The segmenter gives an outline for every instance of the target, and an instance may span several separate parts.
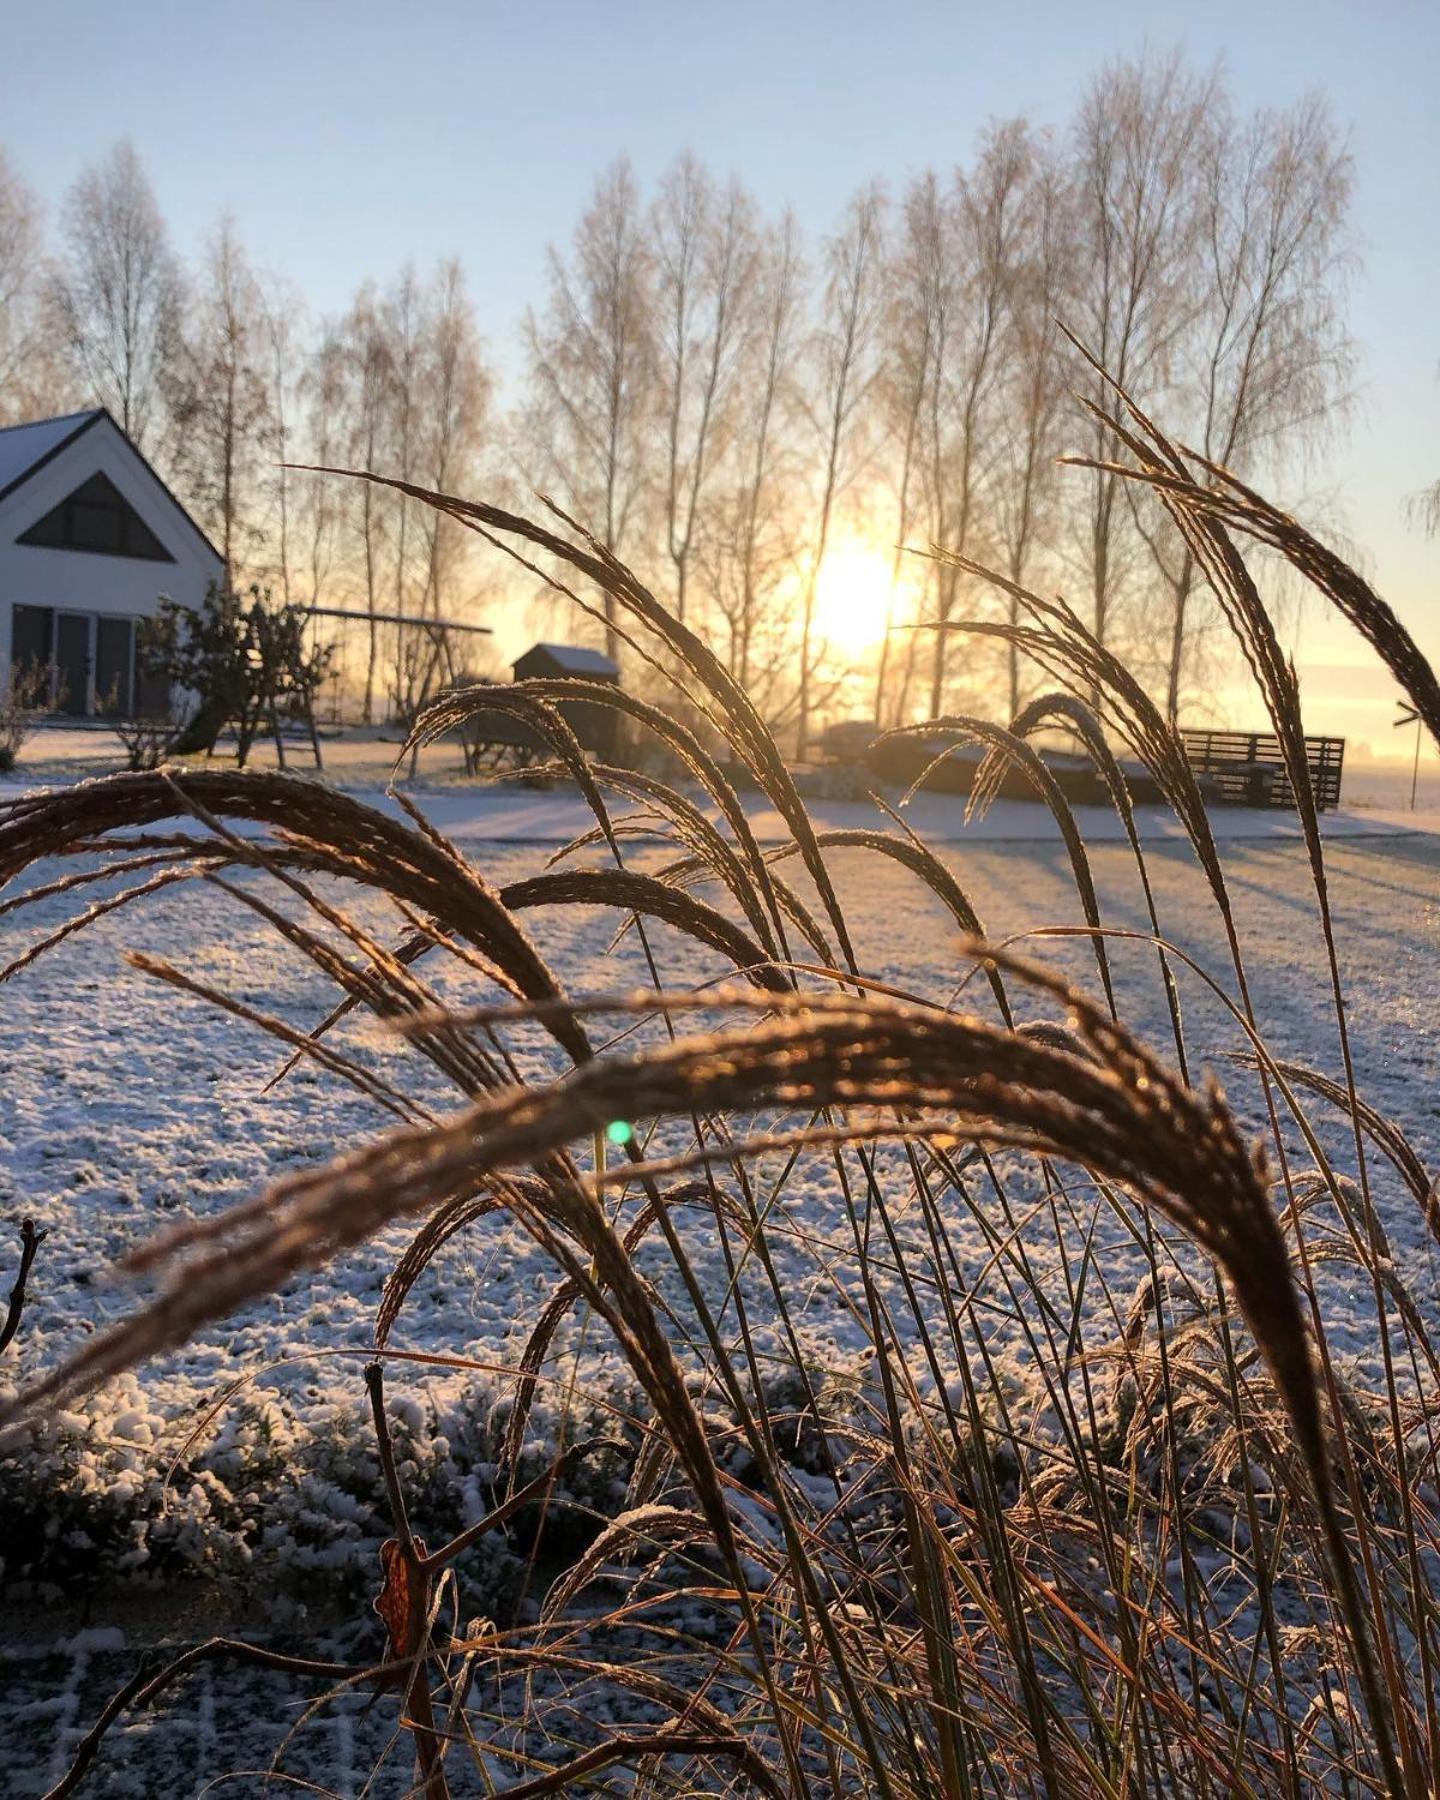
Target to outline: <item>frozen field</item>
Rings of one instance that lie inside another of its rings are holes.
[[[579,801],[567,805],[561,795],[481,787],[468,775],[454,746],[443,741],[422,751],[415,774],[433,819],[446,830],[502,841],[562,841],[591,822]],[[1416,812],[1410,808],[1411,772],[1408,762],[1354,762],[1345,769],[1340,812],[1329,817],[1326,828],[1333,834],[1420,829],[1440,832],[1440,760],[1427,752],[1420,765]],[[31,736],[24,753],[24,783],[39,787],[113,772],[122,765],[119,742],[108,729],[48,726]],[[1042,806],[999,801],[985,820],[964,826],[962,800],[922,793],[911,806],[912,823],[933,843],[960,837],[1029,841],[1056,835]],[[323,741],[324,778],[347,791],[379,796],[389,779],[401,746],[394,730],[349,728]],[[1283,815],[1234,809],[1218,812],[1214,826],[1221,837],[1293,837],[1294,824]],[[1088,841],[1118,838],[1119,824],[1107,808],[1081,808],[1080,815]],[[1179,828],[1163,808],[1141,808],[1142,830],[1154,837],[1174,836]],[[294,773],[313,774],[313,758],[307,745],[291,743],[286,764]],[[252,767],[276,767],[274,743],[261,737],[252,750]],[[758,833],[765,837],[767,814],[757,801]],[[819,807],[827,816],[836,809],[831,801]],[[0,798],[12,788],[0,777]]]
[[[222,894],[194,887],[140,902],[61,945],[0,989],[0,1062],[6,1073],[0,1125],[0,1208],[8,1219],[30,1211],[49,1231],[21,1341],[25,1368],[46,1364],[134,1299],[106,1274],[110,1262],[158,1226],[238,1200],[294,1166],[328,1157],[386,1126],[386,1114],[328,1075],[303,1065],[270,1094],[260,1092],[282,1054],[263,1034],[128,968],[125,949],[149,950],[252,1006],[307,1028],[325,1014],[332,991],[308,962],[280,947],[255,916]],[[1440,839],[1418,835],[1337,839],[1329,849],[1362,1092],[1405,1124],[1423,1154],[1434,1149],[1440,1106],[1433,1085],[1440,1002]],[[133,1407],[103,1406],[114,1429],[133,1425],[147,1446],[238,1370],[300,1356],[273,1380],[301,1408],[354,1390],[353,1371],[304,1361],[311,1351],[366,1342],[375,1301],[398,1240],[391,1236],[216,1332],[209,1343],[140,1378]],[[1231,842],[1225,859],[1252,971],[1257,1009],[1275,1051],[1325,1069],[1338,1062],[1303,851],[1285,841]],[[401,1327],[401,1343],[505,1359],[553,1274],[515,1227],[488,1220],[455,1243],[416,1295]],[[948,916],[911,876],[855,851],[833,860],[862,968],[923,997],[949,998],[963,972]],[[975,842],[945,853],[991,934],[1079,919],[1067,863],[1058,844]],[[531,931],[574,994],[603,993],[644,983],[645,969],[632,936],[612,955],[613,913],[567,907],[526,915]],[[1157,843],[1150,853],[1162,927],[1216,976],[1226,976],[1220,924],[1183,847]],[[825,1236],[842,1229],[820,1176],[806,1193],[808,1325],[827,1355],[845,1355],[847,1310],[826,1274]],[[1163,1046],[1168,1028],[1151,953],[1136,945],[1113,949],[1124,1013]],[[1144,927],[1130,853],[1104,842],[1091,850],[1105,922],[1123,929]],[[1181,974],[1188,1039],[1204,1052],[1236,1047],[1239,1034],[1197,982]],[[660,930],[653,934],[666,984],[684,987],[722,972],[722,964]],[[498,885],[543,867],[549,846],[484,843],[470,853]],[[0,921],[0,948],[10,955],[74,910],[64,897]],[[365,1055],[398,1065],[398,1048],[368,1023],[346,1033]],[[1387,1221],[1397,1248],[1427,1254],[1411,1206]],[[1090,953],[1074,943],[1047,951],[1094,987]],[[427,1099],[441,1107],[454,1100],[431,1073]],[[1243,1106],[1244,1078],[1226,1081]]]
[[[252,912],[198,885],[124,910],[55,949],[0,990],[0,1220],[31,1213],[48,1229],[20,1339],[6,1356],[5,1381],[50,1364],[136,1299],[107,1273],[114,1260],[158,1227],[244,1198],[287,1170],[328,1157],[385,1128],[386,1115],[328,1076],[303,1066],[267,1095],[280,1048],[248,1026],[142,976],[122,961],[125,949],[146,949],[258,1009],[308,1029],[326,1012],[333,992],[309,963],[282,951]],[[363,1399],[358,1367],[385,1274],[409,1232],[398,1228],[34,1433],[17,1452],[32,1470],[52,1470],[67,1494],[64,1529],[97,1535],[138,1509],[149,1521],[107,1547],[107,1558],[135,1571],[223,1565],[237,1520],[259,1511],[259,1484],[303,1480],[248,1551],[268,1580],[347,1557],[369,1534],[343,1467]],[[1402,1123],[1427,1161],[1440,1152],[1440,1106],[1434,1078],[1440,1033],[1440,838],[1372,813],[1331,820],[1329,858],[1361,1093]],[[1223,850],[1263,1027],[1275,1052],[1329,1071],[1339,1066],[1307,862],[1286,820],[1232,813]],[[491,1218],[452,1241],[417,1289],[392,1341],[410,1351],[460,1353],[481,1365],[513,1368],[530,1323],[556,1279],[550,1263],[510,1221]],[[1079,919],[1067,859],[1034,807],[999,807],[984,831],[964,833],[955,803],[913,815],[943,853],[994,937]],[[828,1164],[815,1158],[786,1190],[783,1274],[814,1364],[864,1379],[864,1343],[856,1324],[848,1222]],[[927,999],[950,999],[964,973],[951,922],[924,887],[884,862],[846,851],[832,865],[863,969]],[[453,789],[426,795],[426,807],[498,886],[542,869],[554,846],[585,822],[563,795],[476,797]],[[564,908],[527,914],[530,932],[573,994],[611,992],[646,980],[633,936],[611,954],[614,914]],[[1157,813],[1146,832],[1162,929],[1228,986],[1220,922],[1184,847]],[[421,1366],[392,1370],[392,1392],[413,1402],[416,1423],[452,1435],[454,1466],[474,1470],[459,1454],[478,1380]],[[1437,1297],[1435,1253],[1411,1198],[1380,1182],[1382,1215],[1400,1271],[1428,1307]],[[1105,923],[1139,930],[1145,923],[1131,855],[1097,819],[1086,824]],[[56,1687],[52,1629],[21,1612],[6,1621],[40,1711],[8,1717],[9,1747],[31,1740]],[[1138,945],[1113,950],[1122,1014],[1161,1047],[1169,1030],[1151,951]],[[555,1362],[585,1393],[622,1394],[625,1373],[593,1329],[560,1338]],[[1332,1341],[1362,1384],[1375,1373],[1364,1307],[1338,1276],[1326,1289]],[[1191,1051],[1208,1057],[1238,1045],[1237,1029],[1195,978],[1180,974]],[[175,1485],[161,1517],[158,1481],[210,1401],[247,1374],[254,1383],[201,1434],[203,1469]],[[444,1107],[453,1097],[371,1026],[352,1027],[345,1044]],[[0,964],[74,911],[63,897],[0,920]],[[655,930],[662,978],[678,989],[720,973],[722,964]],[[94,1712],[73,1699],[92,1658],[120,1671],[111,1636],[68,1654],[70,1733]],[[1117,1229],[1105,1266],[1122,1305],[1141,1273],[1133,1248]],[[715,1296],[726,1292],[726,1265],[694,1213],[695,1259]],[[1088,948],[1072,943],[1045,951],[1093,989],[1096,969]],[[658,1249],[643,1260],[664,1297],[683,1315],[679,1282]],[[1018,1383],[1025,1377],[1003,1322],[997,1322],[994,1351]],[[1226,1079],[1242,1113],[1255,1099],[1245,1077]],[[986,1258],[980,1240],[960,1246],[979,1280]],[[390,937],[398,924],[372,904],[365,918]],[[858,808],[819,804],[822,819],[848,822]],[[636,866],[653,866],[661,852],[641,847]],[[542,1055],[533,1042],[522,1052],[538,1074]],[[447,994],[480,996],[450,976]],[[222,1681],[205,1704],[230,1704]]]

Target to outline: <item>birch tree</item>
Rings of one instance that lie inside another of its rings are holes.
[[[181,311],[181,277],[152,185],[132,144],[122,140],[102,162],[85,170],[68,193],[62,215],[62,253],[53,296],[77,385],[92,402],[106,406],[141,450],[151,454],[161,448],[165,425],[164,396],[166,374],[175,355]]]
[[[343,420],[343,440],[348,466],[363,471],[382,472],[387,450],[392,392],[392,356],[383,302],[373,283],[366,283],[357,296],[338,333],[338,394]],[[367,724],[374,721],[380,650],[379,604],[387,584],[385,564],[389,550],[383,492],[370,482],[360,482],[353,497],[356,566],[368,621],[362,719]]]
[[[271,276],[263,282],[261,334],[264,369],[272,431],[274,461],[268,473],[268,531],[272,573],[287,607],[295,601],[294,568],[298,511],[295,501],[296,476],[288,465],[296,459],[305,370],[305,308],[299,290],[285,277]]]
[[[489,433],[492,387],[459,261],[450,258],[438,266],[423,295],[421,345],[414,402],[418,433],[415,450],[418,480],[436,492],[464,495],[474,490]],[[418,520],[423,546],[423,576],[415,610],[430,628],[414,634],[415,649],[403,703],[409,713],[429,698],[438,680],[454,681],[466,672],[447,623],[466,608],[468,600],[458,589],[469,534],[451,517],[427,506]]]
[[[438,266],[427,295],[419,394],[420,431],[419,448],[421,480],[438,492],[465,495],[477,481],[479,461],[490,431],[493,381],[486,364],[459,260],[449,258]],[[422,609],[438,620],[451,610],[453,573],[459,562],[458,552],[468,536],[455,520],[426,508],[425,571]]]
[[[647,492],[647,465],[655,398],[654,267],[636,182],[630,163],[621,158],[600,179],[574,235],[568,260],[551,248],[548,261],[548,300],[543,314],[527,313],[524,331],[530,378],[530,401],[526,419],[527,461],[541,485],[552,489],[612,553],[621,554],[636,531]],[[603,595],[607,654],[617,659],[620,645],[614,598]]]
[[[876,675],[873,716],[877,726],[884,722],[887,692],[892,676],[891,649],[901,571],[911,535],[920,481],[924,416],[931,391],[936,345],[944,324],[940,315],[945,286],[945,257],[939,186],[935,171],[927,171],[912,182],[902,203],[897,241],[887,284],[887,354],[879,394],[895,449],[895,538],[883,636]],[[918,636],[912,631],[906,635],[904,676],[889,715],[897,721],[905,706]]]
[[[759,661],[760,646],[772,637],[780,587],[798,566],[801,517],[795,423],[799,404],[793,377],[804,329],[807,275],[797,220],[790,212],[764,234],[752,281],[753,323],[737,383],[735,417],[729,457],[730,478],[718,528],[701,550],[709,563],[708,583],[727,628],[729,670],[766,713],[778,665],[771,655]]]
[[[1179,351],[1197,316],[1200,231],[1196,150],[1222,94],[1218,70],[1195,76],[1175,52],[1167,57],[1112,63],[1095,76],[1083,98],[1072,136],[1079,278],[1071,305],[1077,334],[1107,372],[1143,404],[1156,404],[1173,378]],[[1090,475],[1080,551],[1090,590],[1096,636],[1105,643],[1113,630],[1113,614],[1126,572],[1133,563],[1120,534],[1129,514],[1118,477],[1100,470]],[[1104,421],[1116,404],[1109,389],[1086,369],[1077,377],[1102,413],[1085,430],[1096,459],[1111,458],[1115,442]]]
[[[837,504],[857,477],[865,455],[861,427],[877,380],[885,298],[884,197],[879,185],[871,184],[852,199],[839,232],[826,244],[823,307],[813,346],[814,390],[810,399],[821,448],[815,533],[803,586],[796,717],[798,751],[803,757],[808,742],[813,678],[818,661],[814,624],[817,587]]]
[[[239,580],[246,559],[262,542],[261,470],[275,455],[264,298],[231,216],[225,215],[209,239],[184,326],[177,332],[165,383],[169,413],[175,428],[170,464],[176,483],[220,550],[231,583]]]
[[[420,417],[425,303],[414,266],[406,263],[379,305],[379,329],[384,342],[387,372],[382,425],[384,473],[412,483],[416,478]],[[393,492],[380,497],[391,519],[392,567],[390,576],[391,610],[400,618],[407,614],[414,584],[413,557],[418,531],[412,531],[414,504],[405,494]]]
[[[4,148],[0,145],[0,426],[19,422],[58,405],[62,389],[45,303],[42,214],[39,199],[20,175]]]
[[[324,328],[302,375],[299,392],[308,456],[321,469],[343,466],[347,455],[345,403],[346,355],[337,324]],[[301,530],[303,551],[303,576],[309,605],[318,605],[328,598],[330,580],[339,552],[339,541],[349,489],[333,476],[307,475],[302,490]]]
[[[753,201],[736,182],[719,194],[705,169],[687,152],[664,179],[652,216],[656,269],[657,367],[666,477],[664,512],[666,549],[674,568],[676,617],[686,623],[692,560],[709,488],[731,432],[734,389],[750,326],[758,250]]]
[[[1069,313],[1076,268],[1076,249],[1067,171],[1051,144],[1032,141],[1020,198],[1009,354],[1001,377],[999,434],[1004,447],[1002,472],[995,486],[993,525],[1007,578],[1018,586],[1032,586],[1032,564],[1052,540],[1057,487],[1055,462],[1063,446],[1062,431],[1069,414],[1059,321]],[[1013,718],[1022,704],[1019,651],[1012,643],[1007,648],[1008,715]],[[1019,603],[1013,596],[1006,599],[1009,623],[1019,624]]]
[[[1022,203],[1029,148],[1024,125],[1015,120],[987,131],[972,172],[957,171],[951,204],[941,215],[937,228],[949,248],[949,268],[943,272],[931,385],[927,450],[932,539],[942,546],[967,555],[984,546],[976,544],[977,530],[988,522],[1001,428],[994,405],[1013,343],[1013,300],[1019,276]],[[943,628],[933,634],[930,709],[932,718],[943,711],[952,634]],[[951,564],[936,564],[934,584],[935,620],[943,627],[953,619],[960,588],[960,571]]]
[[[1217,104],[1195,152],[1198,166],[1199,306],[1182,357],[1182,388],[1175,401],[1189,417],[1188,440],[1208,458],[1251,477],[1264,465],[1271,480],[1318,442],[1342,412],[1350,395],[1354,361],[1344,308],[1350,252],[1347,224],[1352,177],[1348,152],[1323,100],[1311,95],[1286,111],[1263,110],[1240,122]],[[1197,571],[1192,552],[1165,520],[1141,507],[1138,521],[1170,599],[1166,687],[1167,716],[1178,717],[1185,664],[1194,631]]]

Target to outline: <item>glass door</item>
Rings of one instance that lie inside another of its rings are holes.
[[[54,621],[53,609],[16,602],[12,610],[11,666],[17,675],[43,676],[44,684],[42,703],[48,709],[51,703]]]
[[[133,627],[130,618],[98,615],[96,621],[95,676],[95,707],[99,713],[129,717],[132,713]]]
[[[90,710],[90,677],[92,666],[92,634],[94,615],[60,612],[56,618],[55,654],[56,678],[55,708],[58,712],[72,716],[86,716]]]

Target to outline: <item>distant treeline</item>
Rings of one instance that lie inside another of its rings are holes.
[[[362,284],[343,316],[316,319],[291,281],[254,268],[233,218],[221,218],[196,266],[177,258],[146,170],[128,142],[79,177],[51,221],[0,146],[0,422],[103,402],[191,507],[242,581],[261,580],[287,599],[383,614],[470,617],[499,575],[456,523],[382,489],[285,473],[280,461],[360,466],[461,495],[539,486],[626,560],[726,657],[774,722],[804,739],[844,673],[816,612],[816,572],[837,537],[955,548],[1025,584],[1061,586],[1106,640],[1120,640],[1174,712],[1202,676],[1206,612],[1194,562],[1157,507],[1109,472],[1059,470],[1058,454],[1110,455],[1108,429],[1071,397],[1108,407],[1105,389],[1061,333],[1062,322],[1142,403],[1154,405],[1202,454],[1273,482],[1317,443],[1349,399],[1354,363],[1344,304],[1352,260],[1350,157],[1322,98],[1240,115],[1220,69],[1194,70],[1178,54],[1107,65],[1092,79],[1065,129],[1040,132],[1021,117],[987,125],[963,161],[918,175],[899,191],[865,185],[827,235],[808,241],[792,214],[768,219],[740,182],[722,180],[687,152],[647,194],[623,158],[601,174],[567,247],[551,249],[545,291],[520,323],[514,403],[503,409],[459,260]],[[864,705],[886,722],[969,705],[995,712],[1024,698],[1026,670],[956,635],[892,630],[864,677]],[[890,592],[875,596],[894,626],[982,614],[997,602],[954,568],[896,554]],[[374,631],[357,698],[368,715],[399,699],[407,672]]]

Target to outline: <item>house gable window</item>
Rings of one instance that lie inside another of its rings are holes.
[[[17,543],[32,547],[66,549],[159,562],[174,562],[174,558],[105,474],[97,472],[17,539]]]

